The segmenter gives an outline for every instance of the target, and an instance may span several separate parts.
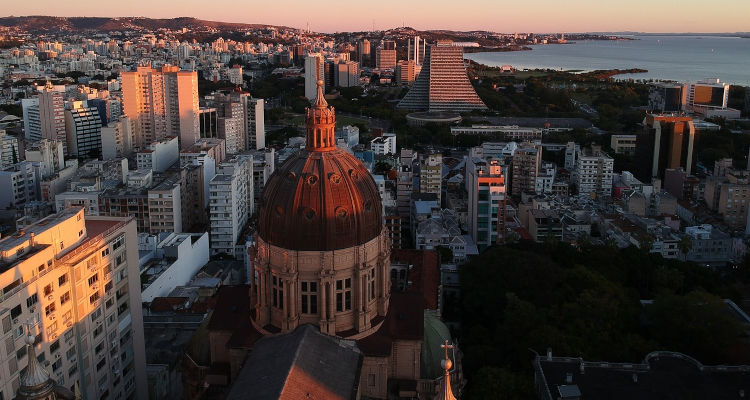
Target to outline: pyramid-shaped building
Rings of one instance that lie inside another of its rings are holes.
[[[475,110],[487,110],[486,106],[476,93],[469,80],[463,61],[463,49],[452,45],[452,41],[438,41],[438,43],[427,47],[421,72],[404,98],[398,103],[397,108],[415,110],[464,112]]]

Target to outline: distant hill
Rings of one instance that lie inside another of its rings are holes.
[[[166,19],[159,19],[140,17],[65,17],[43,16],[11,16],[7,17],[0,17],[0,26],[13,27],[29,32],[81,32],[92,31],[101,32],[135,30],[142,30],[153,31],[161,28],[173,30],[178,30],[185,28],[192,30],[209,30],[228,31],[265,28],[271,25],[256,24],[232,23],[202,20],[190,17],[182,17]]]

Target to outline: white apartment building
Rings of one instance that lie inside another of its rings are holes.
[[[264,112],[264,99],[257,98],[253,98],[249,96],[243,96],[242,98],[244,121],[246,137],[245,140],[247,150],[260,149],[265,148],[265,135]]]
[[[71,208],[43,219],[15,235],[0,239],[0,284],[2,288],[0,314],[5,351],[0,352],[0,389],[6,398],[13,398],[19,386],[19,375],[28,362],[24,340],[25,323],[33,324],[31,329],[38,337],[36,353],[43,366],[61,386],[71,388],[77,383],[84,398],[147,398],[147,390],[136,229],[133,218],[87,217],[81,208]]]
[[[180,155],[177,137],[168,137],[163,140],[151,143],[147,149],[142,150],[137,153],[137,169],[150,169],[156,172],[163,172],[179,161]]]
[[[594,193],[600,196],[610,196],[612,192],[613,170],[614,160],[596,146],[592,147],[591,151],[583,151],[577,148],[576,157],[575,181],[578,187],[578,192],[582,194],[590,194]]]
[[[102,127],[101,130],[102,154],[102,159],[107,160],[125,156],[129,154],[133,151],[134,141],[130,120],[127,116],[121,116],[118,120],[109,122],[108,126]]]
[[[34,201],[39,199],[39,178],[35,167],[32,162],[24,161],[6,169],[0,170],[0,188],[4,188],[0,192],[0,207],[5,208],[13,208],[21,206],[27,202]]]
[[[209,260],[209,233],[172,233],[157,244],[155,236],[153,241],[139,241],[139,249],[147,256],[141,257],[140,264],[141,276],[146,277],[146,281],[142,284],[142,302],[151,302],[154,298],[166,296],[176,287],[187,284],[193,277]],[[139,239],[145,235],[141,234]]]
[[[40,179],[46,179],[52,176],[57,172],[65,168],[65,162],[62,142],[56,140],[43,139],[26,145],[25,154],[26,161],[38,163],[40,175]]]
[[[39,99],[37,96],[32,98],[25,98],[21,100],[21,104],[22,108],[24,125],[24,135],[27,140],[33,141],[37,141],[42,138],[41,129],[41,124],[39,104]]]
[[[311,101],[317,96],[317,80],[323,80],[324,70],[324,60],[323,56],[317,53],[313,54],[308,54],[305,58],[305,73],[305,97]],[[325,93],[325,82],[322,89]]]
[[[371,140],[371,149],[375,155],[379,155],[396,154],[396,135],[393,133],[384,133],[381,137],[377,137]]]
[[[253,156],[236,156],[233,160],[218,165],[217,173],[209,183],[209,208],[210,230],[210,245],[212,254],[224,253],[235,256],[235,246],[244,227],[253,211],[254,205],[253,192]]]

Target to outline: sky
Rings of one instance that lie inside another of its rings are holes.
[[[535,0],[531,1],[507,0],[382,0],[375,2],[356,0],[284,0],[280,1],[256,0],[184,0],[174,1],[130,0],[122,1],[78,0],[74,2],[55,0],[9,1],[0,12],[6,15],[105,16],[140,16],[158,18],[189,16],[207,20],[266,24],[305,28],[309,22],[312,31],[326,32],[377,30],[408,26],[418,29],[486,30],[506,33],[521,32],[606,32],[625,31],[654,32],[750,32],[750,0],[631,0],[627,1],[607,0]]]

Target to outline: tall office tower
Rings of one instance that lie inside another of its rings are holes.
[[[62,142],[65,155],[68,156],[64,102],[62,93],[55,91],[50,83],[48,82],[42,92],[39,93],[39,115],[41,126],[41,138],[57,140]]]
[[[361,39],[357,44],[357,51],[359,60],[359,64],[363,67],[370,66],[371,62],[371,50],[370,41],[367,39]]]
[[[242,97],[244,124],[246,150],[252,150],[265,148],[265,133],[264,110],[264,99],[256,98],[247,95]]]
[[[7,349],[0,356],[0,364],[5,366],[0,384],[3,393],[15,393],[19,383],[18,375],[29,363],[23,340],[25,323],[34,322],[37,335],[36,357],[56,376],[58,385],[71,389],[77,383],[84,398],[147,398],[146,366],[138,259],[138,239],[133,218],[96,217],[86,216],[82,207],[66,209],[29,226],[15,235],[0,239],[0,251],[3,265],[0,281],[4,293],[0,307],[8,312],[1,315],[3,336]]]
[[[67,142],[68,154],[73,157],[86,158],[98,158],[102,156],[102,123],[97,108],[87,106],[85,102],[73,102],[72,107],[64,111],[67,135]]]
[[[468,197],[468,228],[469,233],[481,251],[503,239],[505,234],[503,225],[506,190],[505,176],[503,174],[502,167],[497,159],[486,160],[479,158],[472,158],[467,161],[466,170],[467,174],[466,178]]]
[[[726,108],[727,106],[730,85],[726,83],[722,83],[718,78],[707,78],[696,82],[691,82],[685,85],[686,96],[686,111],[693,111],[697,108],[707,107],[712,108]]]
[[[654,114],[647,114],[645,119],[643,132],[639,133],[636,142],[636,160],[641,167],[638,172],[639,178],[644,179],[651,177],[663,178],[665,169],[683,168],[687,175],[691,174],[695,161],[693,155],[696,139],[696,131],[691,117],[685,116]]]
[[[452,45],[451,41],[439,41],[436,45],[428,45],[422,70],[407,94],[398,104],[396,108],[435,111],[450,111],[461,112],[475,110],[487,110],[486,106],[475,92],[468,78],[465,66],[463,62],[463,49]]]
[[[424,60],[425,51],[426,47],[426,41],[421,39],[419,36],[415,36],[412,38],[408,39],[407,61],[414,61],[417,65],[421,64]]]
[[[442,179],[442,156],[439,152],[435,154],[431,154],[425,157],[420,166],[419,181],[420,186],[419,189],[420,193],[431,193],[436,194],[438,206],[441,206]]]
[[[24,137],[29,141],[37,141],[42,139],[41,130],[41,125],[39,105],[39,96],[27,99],[25,98],[21,100],[21,104],[22,108],[24,125]]]
[[[253,210],[254,205],[253,196],[253,156],[237,155],[234,159],[218,164],[216,174],[209,182],[209,196],[210,242],[211,254],[217,254],[222,253],[234,256],[238,239]]]
[[[143,148],[152,142],[162,140],[168,136],[174,136],[179,138],[181,147],[190,147],[199,139],[200,135],[197,73],[193,71],[180,71],[177,67],[166,65],[159,70],[146,66],[139,66],[136,71],[122,72],[123,112],[131,119],[137,147]]]
[[[511,195],[515,196],[519,196],[523,193],[535,191],[536,178],[539,174],[542,158],[542,149],[541,145],[535,145],[531,143],[522,143],[520,147],[513,153],[512,166]]]
[[[348,61],[336,63],[335,65],[336,71],[336,86],[343,87],[347,87],[358,86],[360,82],[359,66],[356,62]]]
[[[657,82],[649,86],[648,109],[655,112],[678,112],[682,111],[686,101],[685,97],[686,93],[682,84],[665,82]]]
[[[395,45],[393,49],[388,49],[382,46],[376,49],[376,67],[379,69],[390,69],[395,67],[397,60]],[[388,41],[383,43],[384,46]],[[394,43],[393,41],[389,43]]]
[[[614,160],[604,152],[601,151],[601,147],[592,145],[590,149],[581,149],[576,156],[576,166],[575,175],[579,193],[594,194],[601,196],[610,196],[612,192],[613,170]]]
[[[402,60],[397,63],[395,67],[394,74],[396,79],[399,84],[409,84],[415,80],[416,74],[416,65],[415,61],[411,60],[407,61]]]
[[[313,99],[316,95],[317,81],[324,78],[324,60],[321,54],[313,53],[315,54],[308,54],[305,59],[305,97],[309,100]]]
[[[326,60],[324,63],[324,69],[323,74],[324,86],[329,88],[337,86],[336,81],[336,66],[334,60]]]

